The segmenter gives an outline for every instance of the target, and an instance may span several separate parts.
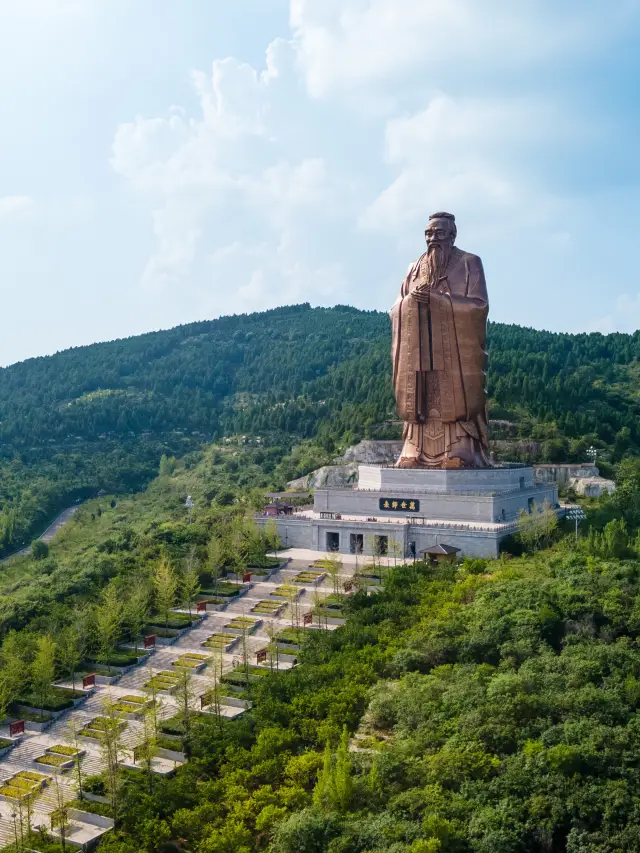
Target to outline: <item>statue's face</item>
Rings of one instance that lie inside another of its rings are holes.
[[[425,233],[425,237],[428,245],[452,246],[454,241],[453,235],[450,223],[448,219],[434,219],[429,221]]]

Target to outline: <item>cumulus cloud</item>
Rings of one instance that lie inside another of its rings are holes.
[[[351,89],[366,90],[369,86],[393,87],[399,79],[419,68],[424,69],[423,87],[427,88],[447,77],[452,81],[464,74],[468,86],[473,86],[470,71],[476,78],[499,74],[507,70],[512,75],[537,63],[580,52],[600,50],[638,14],[638,2],[626,0],[611,7],[594,0],[560,4],[547,0],[446,0],[290,0],[290,19],[296,42],[299,60],[310,93],[315,97],[349,93]]]
[[[163,118],[140,118],[119,126],[113,144],[111,164],[151,206],[157,248],[142,273],[143,288],[152,291],[175,287],[187,279],[202,291],[204,304],[212,302],[206,290],[214,288],[213,310],[230,309],[245,301],[245,306],[264,307],[287,300],[326,299],[345,278],[337,259],[314,257],[313,228],[322,228],[330,218],[340,218],[342,208],[337,203],[338,183],[328,172],[323,157],[288,153],[287,129],[295,129],[295,112],[285,121],[273,119],[279,109],[281,70],[277,62],[284,57],[283,45],[272,45],[267,53],[265,68],[261,71],[232,59],[214,61],[210,74],[195,72],[191,75],[201,114],[188,117],[182,109],[174,108]]]
[[[262,69],[231,58],[214,60],[210,71],[192,71],[191,79],[198,106],[196,113],[174,105],[163,116],[139,117],[120,126],[114,136],[111,165],[148,209],[156,244],[140,278],[147,292],[189,292],[200,310],[211,313],[267,307],[289,301],[351,301],[380,308],[391,302],[399,272],[420,248],[425,217],[434,209],[451,209],[464,224],[465,244],[494,256],[495,269],[502,265],[504,297],[498,277],[493,279],[499,302],[513,317],[520,298],[539,304],[546,288],[554,290],[548,268],[567,269],[566,283],[577,289],[565,251],[580,238],[572,224],[589,205],[588,183],[604,151],[612,161],[621,135],[607,117],[593,115],[556,84],[555,71],[604,49],[639,17],[639,0],[623,0],[613,9],[591,0],[559,7],[550,0],[447,0],[290,0],[290,35],[268,45]],[[511,286],[506,234],[513,253],[537,245],[536,257],[520,275],[518,293]],[[578,152],[595,163],[578,193],[571,183]]]

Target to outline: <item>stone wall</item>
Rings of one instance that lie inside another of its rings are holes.
[[[599,476],[599,472],[596,466],[591,463],[577,463],[575,464],[545,464],[533,465],[534,481],[541,483],[554,483],[560,486],[568,486],[573,478],[590,478]]]

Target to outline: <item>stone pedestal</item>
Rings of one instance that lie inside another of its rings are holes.
[[[336,550],[343,553],[395,552],[399,556],[409,557],[435,545],[448,545],[459,549],[463,555],[490,557],[498,556],[500,540],[515,532],[520,512],[538,511],[545,502],[558,508],[558,493],[555,485],[534,483],[532,467],[518,465],[472,470],[403,469],[360,464],[358,484],[354,488],[319,489],[315,492],[313,509],[277,521],[281,536],[288,546],[307,548],[321,552]]]

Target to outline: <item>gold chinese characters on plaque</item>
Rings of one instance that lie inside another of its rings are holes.
[[[379,499],[379,509],[386,512],[417,513],[420,511],[420,501],[415,499],[392,497],[383,497]]]

